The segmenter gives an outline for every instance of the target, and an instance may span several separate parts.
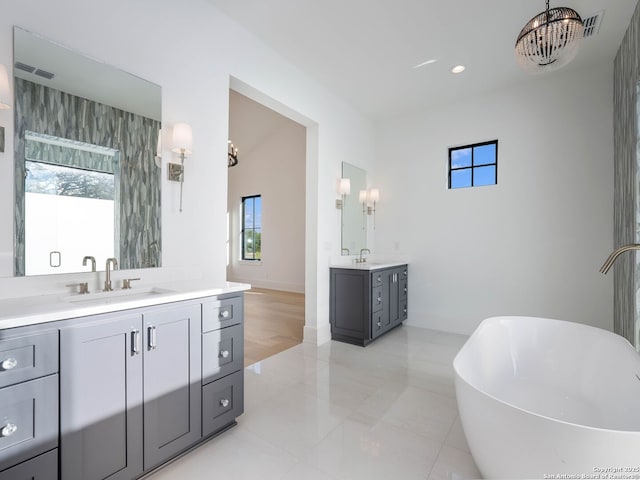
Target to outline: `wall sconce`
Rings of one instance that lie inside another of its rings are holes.
[[[238,164],[238,148],[234,146],[231,140],[228,140],[228,167],[232,167]]]
[[[345,196],[350,194],[351,187],[350,178],[342,178],[337,180],[337,193],[342,197],[336,200],[336,209],[342,209],[344,205]]]
[[[368,190],[361,190],[359,193],[359,201],[362,205],[363,211],[363,230],[365,227],[365,215],[373,215],[373,227],[375,230],[375,222],[376,204],[379,200],[379,189],[375,188],[372,188]]]
[[[154,162],[156,166],[156,167],[161,168],[162,164],[162,131],[163,130],[159,129],[158,134],[157,146],[156,150],[156,154],[154,157]]]
[[[180,164],[168,163],[168,181],[180,181],[180,212],[182,212],[182,196],[184,177],[184,161],[185,157],[192,154],[192,149],[193,139],[191,127],[185,123],[176,123],[173,128],[172,147],[172,152],[179,154],[181,162]]]
[[[5,110],[11,108],[10,97],[10,92],[8,74],[6,66],[0,63],[0,110]],[[4,126],[0,126],[0,153],[5,151],[5,130]]]

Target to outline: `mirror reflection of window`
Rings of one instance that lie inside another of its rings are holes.
[[[97,262],[103,263],[108,258],[116,256],[117,245],[115,227],[117,184],[116,178],[119,169],[118,152],[112,149],[29,132],[25,147],[25,243],[26,255],[25,270],[27,275],[76,272],[83,269],[82,262],[84,255],[94,256]],[[92,245],[89,252],[87,245]]]

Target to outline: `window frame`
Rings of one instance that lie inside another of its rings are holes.
[[[449,147],[448,152],[448,190],[455,190],[463,188],[469,188],[485,186],[498,185],[498,139],[494,140],[482,142],[455,147]],[[475,169],[488,166],[495,166],[495,183],[483,185],[474,185],[474,171]],[[477,165],[474,164],[474,152],[476,148],[486,146],[489,145],[495,145],[495,162]],[[471,166],[452,168],[452,152],[464,149],[471,149]],[[471,184],[464,187],[452,187],[452,172],[462,171],[465,170],[471,170]]]
[[[262,226],[256,228],[255,215],[255,199],[259,198],[262,202],[262,194],[253,194],[255,195],[242,196],[241,199],[241,249],[240,260],[248,262],[261,262],[262,256],[261,243],[260,246],[260,258],[256,258],[255,248],[253,252],[252,251],[253,258],[245,257],[245,232],[248,230],[254,231],[254,237],[257,230],[262,235]],[[253,200],[253,224],[248,229],[245,223],[246,215],[245,216],[246,208],[246,200]]]

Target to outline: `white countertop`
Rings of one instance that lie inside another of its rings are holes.
[[[139,287],[133,286],[129,291],[115,290],[111,292],[98,292],[85,295],[75,294],[58,294],[6,299],[0,300],[0,329],[10,328],[118,311],[161,304],[243,291],[249,289],[251,285],[231,282],[212,282],[204,280],[197,281],[165,282],[149,287]]]
[[[361,270],[368,270],[368,271],[387,268],[396,267],[408,264],[405,262],[377,262],[373,262],[355,263],[350,263],[340,264],[336,263],[330,264],[330,268],[339,268]]]

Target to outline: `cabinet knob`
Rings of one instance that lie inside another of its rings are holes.
[[[403,313],[407,314],[405,313],[407,313],[407,308],[404,308]]]
[[[231,353],[227,350],[224,350],[220,352],[220,356],[223,358],[228,358],[230,354]]]
[[[407,276],[408,272],[407,270],[404,270],[404,276]]]
[[[408,289],[407,287],[404,287],[404,292],[407,293]]]
[[[382,325],[380,321],[378,321],[377,324],[378,327],[381,327]]]
[[[228,318],[230,314],[228,310],[223,310],[222,312],[221,310],[220,316],[223,318]]]
[[[0,435],[3,437],[8,437],[13,435],[18,429],[17,425],[11,423],[7,423],[0,431]]]
[[[229,404],[230,403],[228,399],[221,399],[220,402],[220,406],[226,408]]]
[[[377,297],[377,301],[379,304],[382,300],[382,298],[381,297]]]
[[[17,359],[13,358],[8,358],[4,360],[3,360],[1,364],[0,363],[2,370],[6,371],[14,369],[18,364],[18,363]]]

